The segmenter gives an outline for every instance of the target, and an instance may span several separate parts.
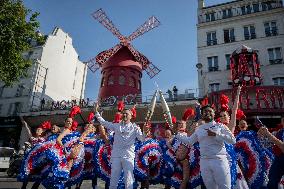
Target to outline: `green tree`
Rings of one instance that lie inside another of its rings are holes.
[[[22,53],[28,50],[32,47],[30,41],[36,41],[41,44],[44,42],[43,37],[39,36],[37,32],[39,27],[39,23],[36,19],[39,14],[38,12],[32,13],[30,9],[25,8],[21,0],[0,0],[0,80],[4,82],[6,86],[11,86],[14,82],[18,81],[21,76],[27,76],[27,69],[31,66],[32,62],[23,58]]]

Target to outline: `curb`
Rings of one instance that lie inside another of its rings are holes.
[[[0,182],[17,182],[17,179],[15,178],[0,178]]]

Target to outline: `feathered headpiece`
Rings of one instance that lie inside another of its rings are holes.
[[[74,120],[73,120],[71,128],[72,131],[76,131],[78,126],[78,122]]]
[[[177,123],[177,120],[175,116],[172,116],[172,122],[173,124]]]
[[[125,107],[125,105],[123,101],[119,101],[117,105],[117,109],[119,112],[123,111],[124,107]]]
[[[206,97],[202,100],[201,101],[201,105],[202,107],[208,105],[209,101],[208,103],[208,97]]]
[[[132,108],[131,109],[132,115],[132,119],[136,119],[137,114],[135,106]]]
[[[46,130],[52,129],[51,128],[51,122],[49,121],[45,121],[38,127]]]
[[[73,106],[69,114],[70,119],[71,118],[74,118],[76,114],[77,115],[79,113],[81,113],[81,110],[79,106]]]
[[[228,113],[229,109],[229,104],[228,106],[229,101],[229,97],[223,94],[222,93],[220,97],[221,111],[227,111]]]
[[[89,114],[87,119],[88,123],[91,123],[94,118],[94,116],[95,116],[93,112],[89,112],[91,113]]]
[[[113,123],[119,123],[120,122],[122,118],[122,114],[119,112],[118,111],[115,115]]]
[[[236,115],[236,119],[240,121],[241,120],[246,119],[246,117],[243,111],[239,109],[238,108]]]
[[[194,109],[190,108],[186,109],[182,117],[183,122],[184,121],[187,121],[190,117],[194,117],[195,116],[195,112]]]

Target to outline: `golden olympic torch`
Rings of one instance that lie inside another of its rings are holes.
[[[146,123],[150,121],[152,116],[153,115],[156,103],[157,96],[158,90],[156,90],[151,100],[150,106],[148,108],[147,114],[145,119],[146,121]]]
[[[150,124],[149,126],[151,118],[154,112],[155,107],[156,103],[157,96],[158,90],[156,90],[151,100],[150,106],[148,108],[147,114],[145,119],[144,128],[146,129],[143,129],[144,134],[147,134],[148,136],[150,129]],[[148,131],[145,131],[146,130]]]
[[[167,123],[172,130],[173,126],[171,114],[169,108],[166,102],[165,98],[164,98],[161,90],[159,90],[160,99],[163,111],[163,114]]]

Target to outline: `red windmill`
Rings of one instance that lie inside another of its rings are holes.
[[[92,72],[96,72],[102,66],[102,76],[99,94],[99,98],[103,100],[112,98],[113,103],[118,100],[120,100],[127,95],[132,95],[135,99],[137,96],[141,96],[141,84],[142,70],[145,70],[151,79],[161,71],[155,66],[142,54],[136,50],[134,48],[129,42],[149,31],[160,25],[160,23],[157,18],[153,16],[151,17],[135,31],[127,37],[123,36],[108,17],[105,12],[101,8],[91,15],[98,21],[114,35],[120,40],[120,43],[110,49],[100,52],[96,57],[92,59],[87,62],[89,68]],[[141,99],[137,98],[138,103]]]

